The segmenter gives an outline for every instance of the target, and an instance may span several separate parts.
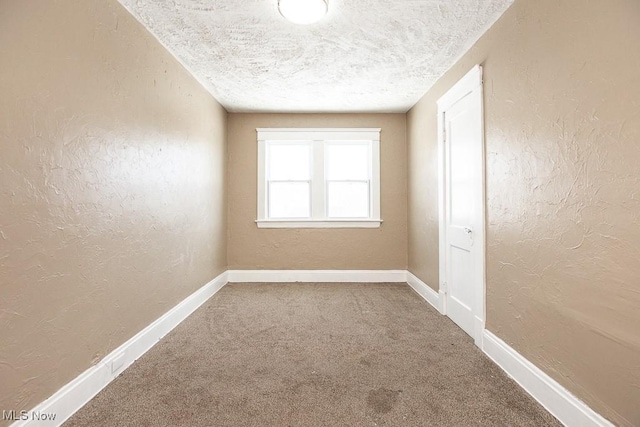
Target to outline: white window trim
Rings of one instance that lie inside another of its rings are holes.
[[[258,151],[257,184],[257,218],[256,223],[259,228],[379,228],[382,222],[380,215],[380,128],[257,128]],[[312,149],[313,153],[314,169],[324,173],[323,145],[325,141],[371,141],[372,168],[371,172],[370,217],[365,219],[359,218],[350,219],[332,218],[325,218],[323,210],[325,203],[325,183],[324,175],[312,181],[312,218],[306,219],[267,219],[266,181],[266,141],[270,141],[304,140],[313,141]]]

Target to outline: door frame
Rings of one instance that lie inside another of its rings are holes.
[[[477,91],[476,101],[477,110],[481,117],[478,138],[481,144],[480,157],[474,160],[481,163],[480,173],[481,177],[474,188],[474,193],[477,197],[476,201],[479,211],[475,214],[473,232],[474,245],[482,247],[481,251],[475,251],[474,287],[474,302],[473,306],[474,324],[474,340],[477,346],[482,347],[482,338],[485,327],[486,313],[486,246],[485,242],[486,222],[486,201],[484,123],[482,67],[476,64],[471,70],[447,91],[437,102],[438,164],[438,195],[439,217],[439,292],[442,314],[447,314],[447,302],[448,292],[446,280],[447,244],[446,224],[447,210],[445,173],[446,169],[445,131],[444,112],[464,97]]]

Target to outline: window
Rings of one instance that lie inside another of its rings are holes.
[[[381,222],[380,215],[380,187],[379,142],[380,129],[259,129],[257,130],[258,138],[258,227],[267,228],[379,227]]]

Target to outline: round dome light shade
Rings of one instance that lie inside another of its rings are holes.
[[[314,23],[320,20],[327,13],[328,5],[328,0],[278,0],[278,6],[279,10],[283,17],[295,24],[306,25]]]

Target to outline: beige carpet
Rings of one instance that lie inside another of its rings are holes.
[[[475,347],[471,339],[447,318],[442,316],[404,284],[342,284],[229,284],[121,375],[67,422],[65,426],[474,426],[560,426],[559,422],[542,408]]]

